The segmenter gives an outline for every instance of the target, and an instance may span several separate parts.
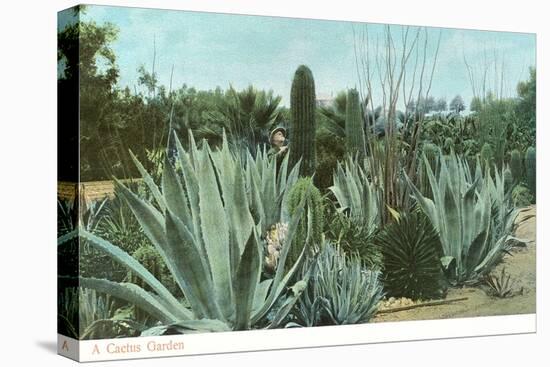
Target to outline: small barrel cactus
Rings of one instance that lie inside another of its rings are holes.
[[[526,152],[525,157],[525,162],[526,176],[527,186],[536,199],[536,151],[534,147],[529,147]]]
[[[517,184],[512,191],[512,202],[516,208],[521,208],[529,206],[533,201],[534,197],[527,187],[520,184]]]
[[[363,128],[363,123],[358,92],[354,89],[350,89],[347,96],[346,103],[345,133],[346,135],[346,149],[349,154],[354,155],[359,154],[359,156],[363,156],[365,149],[365,140]]]
[[[132,257],[138,261],[142,265],[157,279],[162,283],[166,284],[167,281],[171,281],[167,267],[157,250],[152,245],[143,245],[132,253]],[[128,274],[128,281],[138,285],[148,290],[150,290],[149,286],[140,278],[130,271]]]
[[[511,152],[510,163],[510,168],[514,183],[518,183],[523,180],[522,179],[523,171],[523,167],[521,153],[516,149]]]
[[[307,177],[299,179],[290,191],[288,201],[288,211],[292,216],[300,204],[305,195],[305,207],[297,231],[296,235],[289,253],[290,259],[290,264],[294,263],[301,253],[306,241],[308,221],[312,223],[311,231],[313,244],[317,244],[321,243],[324,224],[324,216],[323,199],[319,190],[315,187],[311,178]]]
[[[296,70],[291,89],[291,108],[290,106],[291,117],[289,161],[290,167],[294,166],[301,158],[300,173],[301,176],[312,176],[315,170],[316,160],[316,149],[315,144],[316,122],[315,116],[316,110],[315,84],[311,70],[306,65],[302,65]]]

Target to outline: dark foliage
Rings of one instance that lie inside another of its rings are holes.
[[[440,258],[442,252],[439,237],[428,218],[422,213],[417,210],[409,214],[402,215],[398,221],[388,225],[376,236],[375,241],[383,256],[383,279],[385,290],[388,296],[403,297],[414,299],[431,299],[444,297],[446,288],[441,267]]]

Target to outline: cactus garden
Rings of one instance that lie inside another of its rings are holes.
[[[93,339],[284,328],[296,328],[407,320],[535,313],[536,132],[534,45],[527,34],[492,35],[486,52],[478,53],[473,46],[450,43],[455,36],[478,37],[468,31],[354,23],[343,31],[330,22],[312,21],[311,27],[299,26],[306,20],[272,19],[273,23],[289,22],[297,27],[288,37],[303,37],[299,51],[266,31],[264,44],[227,38],[217,23],[250,35],[255,23],[247,17],[214,14],[165,12],[184,24],[195,16],[205,22],[189,22],[188,34],[147,35],[139,31],[142,44],[150,41],[150,52],[134,51],[128,38],[127,18],[144,16],[139,8],[98,11],[96,6],[80,6],[78,18],[70,12],[58,32],[59,96],[71,96],[76,82],[80,92],[80,181],[112,181],[113,193],[99,199],[82,196],[58,200],[59,332],[78,339]],[[534,63],[528,71],[506,74],[505,64],[520,56]],[[493,52],[489,45],[517,38],[516,54]],[[334,51],[320,54],[325,37],[339,39],[333,32],[345,32]],[[194,31],[204,32],[202,42],[188,42]],[[76,58],[72,50],[77,46],[88,51]],[[73,179],[60,168],[61,182]],[[490,78],[477,72],[491,67]],[[489,63],[481,54],[496,55]],[[161,14],[153,13],[155,21],[163,21]],[[460,83],[448,78],[454,72]]]

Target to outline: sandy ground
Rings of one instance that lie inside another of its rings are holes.
[[[507,298],[496,298],[488,295],[486,286],[481,285],[476,287],[450,288],[446,300],[468,297],[467,299],[442,305],[424,307],[389,313],[378,313],[371,322],[378,322],[412,320],[421,320],[468,317],[535,313],[536,307],[536,256],[535,239],[536,233],[535,224],[536,220],[535,216],[536,210],[534,205],[521,210],[517,220],[518,226],[515,233],[516,237],[524,239],[529,241],[525,247],[518,247],[512,248],[511,255],[506,255],[501,263],[491,273],[495,275],[500,274],[503,266],[515,282],[513,286],[514,296]],[[387,304],[381,309],[393,309],[409,305],[413,302],[404,298]]]

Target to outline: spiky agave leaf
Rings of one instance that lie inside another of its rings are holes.
[[[514,280],[511,280],[511,274],[507,273],[505,267],[501,267],[503,268],[498,276],[489,275],[485,277],[485,283],[489,287],[491,295],[501,298],[504,298],[512,296],[513,290]]]
[[[296,321],[303,326],[340,325],[361,323],[368,322],[375,313],[379,302],[383,295],[382,285],[379,280],[379,272],[366,269],[355,255],[346,256],[340,249],[334,247],[329,243],[325,243],[320,253],[314,262],[310,280],[293,312]]]
[[[264,208],[259,222],[254,222],[253,206],[247,194],[251,188],[248,183],[257,182],[256,196],[268,195],[285,196],[279,189],[287,187],[278,178],[270,163],[261,160],[245,166],[229,149],[225,137],[221,150],[213,152],[205,142],[199,150],[191,134],[189,151],[184,150],[175,135],[174,139],[179,153],[174,167],[166,160],[160,189],[152,180],[148,180],[152,192],[158,193],[155,199],[160,210],[136,195],[118,181],[118,188],[149,239],[160,254],[191,307],[192,312],[180,304],[174,304],[174,300],[145,269],[129,259],[127,254],[117,248],[85,233],[98,247],[142,277],[157,294],[150,294],[134,284],[120,284],[103,280],[82,280],[89,286],[136,304],[168,326],[197,319],[219,321],[232,330],[253,328],[274,305],[295,275],[305,254],[306,247],[289,271],[285,273],[285,264],[306,203],[304,199],[290,219],[289,229],[273,280],[260,282],[262,244],[260,238],[262,219],[272,217],[273,213],[266,213]],[[280,208],[268,209],[280,212]]]
[[[340,212],[348,211],[351,218],[358,222],[363,223],[365,227],[372,229],[378,226],[381,220],[381,211],[379,205],[381,201],[381,191],[367,176],[368,170],[349,156],[345,163],[344,168],[339,162],[333,176],[334,184],[329,188],[337,199]]]
[[[484,175],[478,160],[474,176],[468,163],[452,153],[447,156],[440,154],[440,169],[436,176],[429,166],[425,155],[426,168],[433,199],[425,197],[404,173],[405,178],[415,199],[438,232],[442,244],[445,263],[454,265],[455,272],[448,273],[450,280],[456,283],[476,282],[482,276],[490,271],[500,260],[509,246],[515,213],[509,201],[504,199],[504,181],[495,170],[496,184],[492,181],[490,171],[487,167]],[[495,216],[495,207],[500,214]]]

